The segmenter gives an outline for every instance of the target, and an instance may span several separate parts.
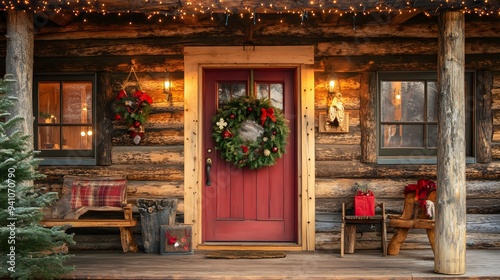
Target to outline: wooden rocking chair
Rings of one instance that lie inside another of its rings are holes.
[[[342,221],[341,230],[340,237],[341,235],[340,248],[340,257],[344,257],[344,251],[347,253],[354,253],[355,244],[356,240],[356,225],[363,224],[380,224],[381,236],[381,243],[383,257],[387,255],[387,239],[386,222],[385,207],[384,203],[376,204],[376,207],[380,207],[381,211],[380,215],[370,216],[364,216],[346,215],[346,203],[342,203]]]

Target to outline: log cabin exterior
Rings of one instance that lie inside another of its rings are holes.
[[[89,162],[77,156],[66,157],[64,161],[45,159],[39,169],[47,178],[36,183],[47,190],[60,191],[63,175],[126,175],[128,180],[128,196],[133,204],[139,198],[179,198],[178,221],[193,225],[195,249],[229,248],[240,243],[204,242],[202,194],[204,190],[206,147],[202,141],[203,129],[204,79],[205,69],[292,69],[296,96],[295,166],[296,194],[294,198],[296,230],[293,241],[285,244],[267,243],[241,243],[256,249],[281,247],[291,250],[339,250],[341,203],[352,199],[354,183],[366,184],[375,194],[378,202],[385,202],[387,213],[401,213],[403,205],[403,188],[421,178],[444,182],[438,176],[437,155],[393,157],[382,155],[380,84],[383,79],[398,80],[399,75],[411,80],[415,76],[432,81],[438,80],[439,57],[451,51],[442,51],[439,37],[448,13],[462,15],[465,22],[464,68],[472,98],[465,102],[470,105],[470,151],[464,156],[467,230],[466,243],[467,248],[488,248],[500,246],[500,58],[500,6],[494,1],[476,7],[472,4],[444,4],[439,0],[414,7],[402,0],[382,5],[358,1],[360,5],[336,3],[312,4],[306,1],[287,1],[263,4],[247,1],[246,5],[217,2],[218,7],[211,9],[211,1],[196,1],[199,5],[185,3],[182,7],[153,1],[147,6],[131,0],[124,6],[118,1],[105,1],[107,12],[85,12],[85,6],[73,7],[79,12],[71,13],[69,8],[57,13],[49,9],[34,13],[34,24],[27,29],[34,28],[33,67],[33,86],[44,76],[57,77],[66,74],[89,74],[95,76],[94,131],[95,154]],[[135,146],[127,132],[127,127],[114,120],[111,104],[133,67],[142,89],[154,98],[151,114],[145,128],[146,136]],[[339,83],[344,108],[349,117],[348,133],[322,132],[321,115],[327,112],[329,106],[328,81],[334,76]],[[120,247],[117,235],[101,229],[79,231],[75,238],[79,249],[115,249]],[[409,235],[402,249],[430,248],[424,230]],[[380,243],[373,230],[368,229],[359,234],[356,248],[378,248]],[[8,18],[19,17],[20,12],[7,11],[3,21],[4,34],[15,22]],[[164,93],[163,82],[168,72],[172,85],[170,95]],[[8,39],[2,45],[8,63]],[[28,89],[37,103],[36,91]]]

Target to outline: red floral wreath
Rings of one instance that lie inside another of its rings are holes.
[[[141,90],[137,90],[131,94],[128,94],[123,88],[118,94],[112,105],[113,111],[115,114],[114,120],[123,122],[129,127],[128,131],[135,144],[138,144],[144,138],[145,134],[144,124],[147,121],[153,100],[150,96]]]

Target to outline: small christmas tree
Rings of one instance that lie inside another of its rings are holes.
[[[53,248],[61,247],[65,244],[74,244],[73,237],[67,234],[60,228],[45,228],[39,225],[43,215],[42,208],[54,202],[57,198],[57,193],[51,192],[43,193],[34,187],[33,180],[39,179],[44,176],[35,171],[38,161],[33,157],[35,153],[27,144],[28,135],[24,135],[23,131],[16,129],[16,124],[23,119],[18,116],[10,116],[9,111],[15,103],[15,98],[9,97],[5,94],[9,88],[9,84],[15,81],[6,77],[0,80],[0,249],[2,253],[0,259],[1,265],[0,278],[9,277],[20,279],[31,279],[35,278],[46,279],[54,278],[62,274],[70,272],[73,268],[64,266],[64,261],[70,256],[62,252],[56,252]]]

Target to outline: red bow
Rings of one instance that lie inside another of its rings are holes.
[[[274,108],[268,108],[267,110],[263,108],[261,108],[261,125],[264,126],[264,124],[268,116],[273,122],[276,122],[276,119],[274,115]]]
[[[171,237],[168,237],[168,244],[170,245],[174,245],[176,243],[177,239],[177,237],[175,236]]]

